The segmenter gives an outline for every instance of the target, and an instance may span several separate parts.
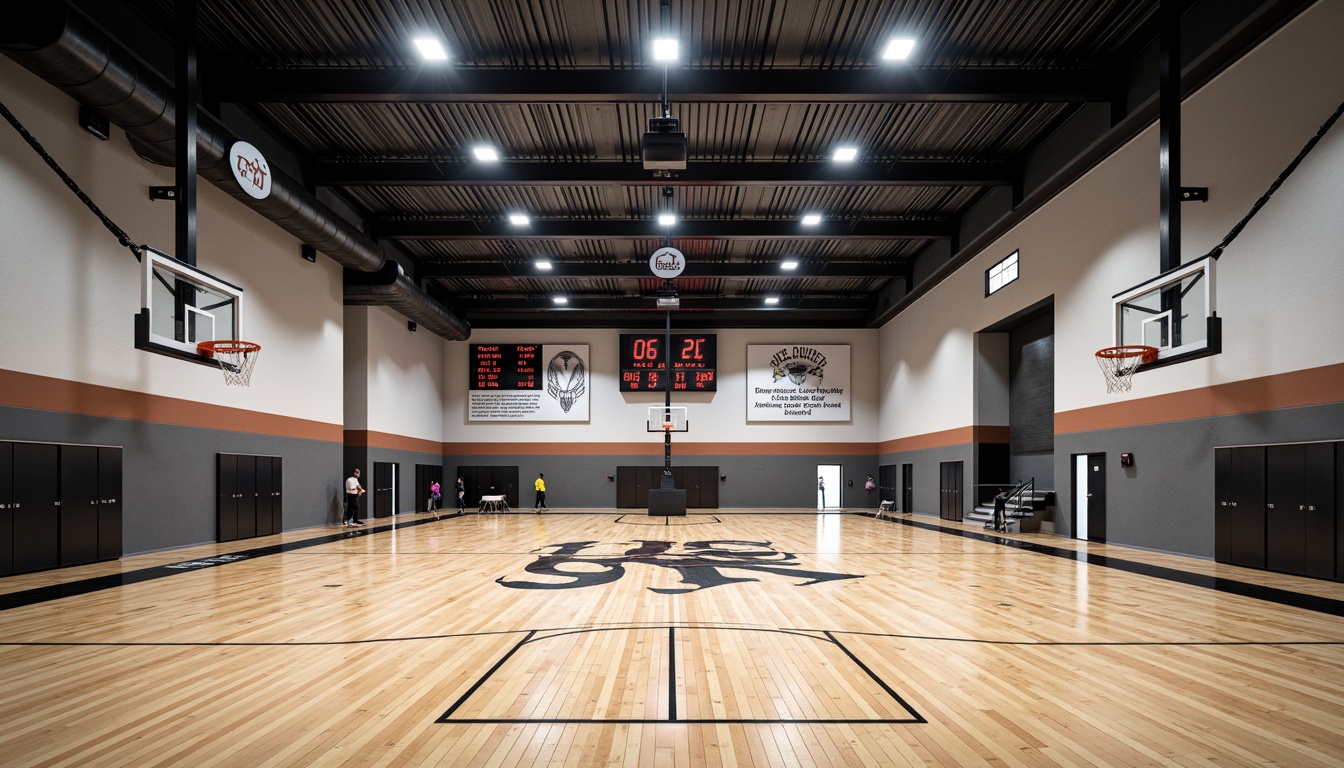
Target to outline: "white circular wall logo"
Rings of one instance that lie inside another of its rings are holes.
[[[238,141],[230,147],[230,160],[235,178],[243,190],[250,196],[256,199],[264,199],[270,195],[272,182],[268,164],[258,149],[246,142]]]
[[[654,275],[661,278],[668,279],[677,277],[682,273],[686,265],[686,260],[684,254],[676,248],[670,247],[664,247],[655,251],[650,257],[649,264]]]

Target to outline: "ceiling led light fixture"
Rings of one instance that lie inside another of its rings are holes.
[[[886,61],[903,61],[909,58],[915,46],[915,40],[910,38],[893,38],[888,43],[882,55],[882,59]]]
[[[553,265],[549,260],[543,259],[538,259],[534,264],[535,267],[540,270],[551,270]]]
[[[807,226],[815,226],[821,223],[821,215],[813,213],[804,215],[801,220],[802,225]]]
[[[492,147],[483,145],[474,147],[472,150],[474,156],[477,161],[489,163],[497,162],[499,159],[499,153]]]
[[[835,149],[832,156],[832,161],[845,163],[855,161],[858,152],[857,148],[850,146],[842,146]]]
[[[509,214],[508,219],[509,223],[515,226],[529,226],[530,220],[528,216],[521,214]]]
[[[679,44],[676,39],[668,38],[657,38],[653,40],[653,60],[661,62],[667,62],[676,61],[679,57]]]
[[[446,50],[442,44],[437,38],[429,37],[420,37],[414,39],[414,43],[423,60],[429,62],[438,62],[445,61],[449,58]]]
[[[795,270],[798,266],[798,262],[795,260],[788,260],[781,263],[781,269],[786,270]]]
[[[763,302],[767,305],[776,305],[780,302],[778,297],[766,297]]]
[[[561,296],[554,296],[553,299],[553,303],[560,305],[564,305],[568,303],[567,297]]]
[[[658,214],[658,225],[666,227],[670,227],[676,224],[677,218],[674,214]]]

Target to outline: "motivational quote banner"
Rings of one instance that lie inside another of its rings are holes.
[[[747,345],[747,422],[776,421],[850,421],[850,345],[813,345],[798,343],[792,344]]]

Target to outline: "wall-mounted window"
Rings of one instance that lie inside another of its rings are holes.
[[[1004,259],[996,264],[986,271],[986,296],[991,295],[1018,278],[1018,251],[1015,251]]]

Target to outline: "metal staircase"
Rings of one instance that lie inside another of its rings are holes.
[[[1012,487],[1005,504],[1005,524],[1008,532],[1027,532],[1039,530],[1039,522],[1037,513],[1054,504],[1054,491],[1037,489],[1034,476]],[[993,498],[997,493],[997,489],[1008,485],[1001,485],[981,485],[976,488],[991,488],[995,490],[995,494],[990,494],[988,500],[980,503],[963,518],[967,521],[982,521],[986,528],[993,528]]]

